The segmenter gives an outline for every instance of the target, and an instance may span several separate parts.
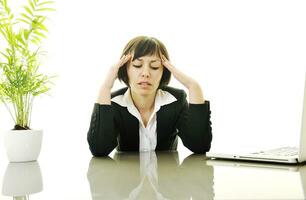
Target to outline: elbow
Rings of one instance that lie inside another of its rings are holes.
[[[194,145],[189,148],[193,153],[198,154],[204,154],[209,151],[211,146],[210,143],[208,144]]]
[[[212,138],[211,130],[208,135],[207,134],[207,138],[206,136],[204,140],[205,141],[202,146],[201,151],[202,154],[205,154],[207,151],[208,153],[211,148]]]
[[[212,129],[210,125],[209,127],[205,132],[204,130],[205,134],[202,135],[204,136],[201,141],[203,141],[201,146],[200,146],[196,149],[198,152],[198,153],[204,154],[210,150],[212,141]],[[197,153],[197,152],[193,152],[196,153]]]
[[[117,145],[116,138],[114,137],[102,137],[103,135],[102,136],[96,133],[97,134],[92,134],[96,132],[90,131],[89,130],[87,137],[87,141],[92,155],[96,157],[104,157],[109,155]]]
[[[92,155],[96,157],[104,157],[109,155],[113,150],[116,146],[116,144],[112,144],[112,143],[107,144],[104,142],[97,142],[97,140],[92,138],[88,137],[88,141],[89,147],[90,150]]]
[[[198,138],[195,140],[190,140],[185,146],[194,153],[199,154],[204,154],[210,150],[211,146],[212,139],[212,135],[211,132],[202,135],[205,137]]]
[[[93,156],[96,157],[105,157],[107,156],[112,152],[113,148],[112,149],[110,148],[99,148],[92,146],[90,146],[90,150]]]

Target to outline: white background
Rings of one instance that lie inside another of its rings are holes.
[[[134,37],[140,35],[154,36],[162,41],[167,47],[173,64],[200,82],[206,99],[211,101],[213,136],[213,147],[249,146],[279,144],[287,143],[296,144],[300,133],[302,94],[306,64],[306,1],[265,0],[247,1],[142,1],[138,0],[126,1],[121,0],[105,1],[96,1],[65,0],[56,2],[55,7],[57,11],[51,14],[48,23],[50,32],[43,48],[49,53],[40,71],[57,76],[49,96],[42,96],[35,99],[31,128],[44,129],[44,136],[42,156],[66,154],[72,156],[83,155],[90,158],[86,137],[93,105],[96,99],[99,87],[109,67],[117,61],[125,44]],[[4,106],[0,103],[0,123],[1,137],[5,130],[12,128],[14,124]],[[170,85],[183,88],[176,80],[172,79]],[[190,154],[188,150],[180,146],[181,155]],[[124,86],[118,82],[114,88]],[[1,160],[5,160],[4,155],[1,151]]]
[[[306,66],[306,1],[285,0],[197,1],[168,1],[122,0],[102,1],[58,0],[55,6],[57,11],[50,15],[49,26],[50,33],[43,47],[49,54],[41,69],[45,73],[59,76],[54,80],[55,84],[49,96],[41,96],[35,100],[31,127],[44,130],[42,151],[39,159],[44,181],[44,193],[39,193],[53,199],[87,199],[90,195],[86,175],[88,163],[91,158],[86,139],[91,113],[99,87],[109,67],[117,61],[125,44],[134,37],[140,35],[154,36],[162,41],[167,47],[173,64],[200,82],[206,99],[211,101],[213,137],[213,148],[238,146],[249,147],[260,145],[266,147],[278,144],[296,144],[300,133],[302,93]],[[0,132],[1,140],[5,130],[11,129],[14,125],[4,106],[0,103]],[[0,141],[0,173],[4,174],[7,163],[2,141]],[[187,156],[190,152],[180,144],[179,149],[180,157]],[[172,79],[170,85],[183,88],[178,82]],[[123,86],[116,82],[116,88]],[[23,1],[13,1],[18,4]],[[80,174],[80,178],[73,175]],[[73,186],[63,187],[72,184]]]

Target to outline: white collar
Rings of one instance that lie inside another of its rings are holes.
[[[130,89],[126,89],[128,90],[122,95],[115,96],[115,97],[110,100],[124,107],[127,107],[128,111],[132,114],[139,119],[141,119],[141,116],[140,118],[139,113],[134,104],[130,94]],[[173,95],[166,91],[159,89],[158,88],[157,93],[155,98],[154,113],[156,113],[160,108],[160,107],[171,103],[177,101],[177,100]]]
[[[178,100],[170,93],[166,91],[159,89],[158,88],[157,93],[155,99],[155,107],[158,106],[158,107],[166,105],[176,101]],[[124,107],[128,107],[134,104],[130,94],[130,89],[128,88],[126,92],[122,95],[119,95],[112,98],[111,101],[112,101]]]

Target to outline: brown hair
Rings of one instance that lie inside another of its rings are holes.
[[[124,55],[131,54],[133,59],[134,60],[140,57],[148,55],[158,55],[160,58],[162,54],[163,55],[169,60],[169,56],[166,48],[162,42],[157,39],[153,37],[143,36],[138,36],[129,41],[125,47],[121,55],[121,57]],[[119,80],[124,82],[127,86],[129,86],[129,82],[127,72],[127,67],[129,63],[130,62],[126,62],[122,67],[121,66],[118,72],[118,78]],[[170,71],[165,67],[163,69],[163,73],[160,81],[159,88],[168,85],[170,81],[171,75]]]

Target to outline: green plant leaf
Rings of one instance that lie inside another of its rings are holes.
[[[39,32],[38,32],[36,29],[33,33],[38,36],[45,38],[47,38],[43,33]]]
[[[31,25],[31,22],[28,21],[24,19],[20,18],[19,17],[18,21],[23,22],[29,25]]]
[[[29,15],[33,16],[33,12],[31,10],[28,6],[24,6],[24,8],[28,14],[31,14]]]
[[[47,32],[48,32],[48,30],[45,25],[41,24],[38,24],[38,27],[43,30]]]
[[[51,8],[41,8],[36,10],[37,12],[48,11],[55,11],[55,9]]]
[[[33,20],[32,17],[29,16],[24,13],[19,14],[25,19],[29,21],[30,22]]]
[[[1,43],[0,56],[0,101],[11,104],[13,109],[14,110],[9,110],[16,124],[19,124],[26,127],[30,120],[30,115],[33,99],[34,97],[49,91],[51,82],[49,77],[39,73],[40,61],[40,57],[43,53],[38,49],[42,38],[46,38],[46,33],[48,30],[45,25],[46,15],[44,14],[55,9],[49,7],[54,1],[32,0],[28,0],[27,5],[23,6],[24,10],[16,20],[14,16],[15,15],[7,4],[7,0],[0,0],[0,41],[6,40],[6,43]],[[20,23],[27,26],[20,26]],[[33,50],[33,49],[36,45],[37,49]]]
[[[13,20],[14,16],[15,15],[11,14],[9,16],[9,20]]]
[[[29,0],[28,1],[29,5],[31,6],[32,10],[35,10],[35,7],[33,1]]]
[[[38,3],[39,8],[40,7],[47,4],[54,4],[54,1],[46,1],[44,2]]]
[[[32,40],[31,38],[31,42],[32,42],[37,45],[41,44],[40,43],[40,39],[37,37],[33,36]]]

